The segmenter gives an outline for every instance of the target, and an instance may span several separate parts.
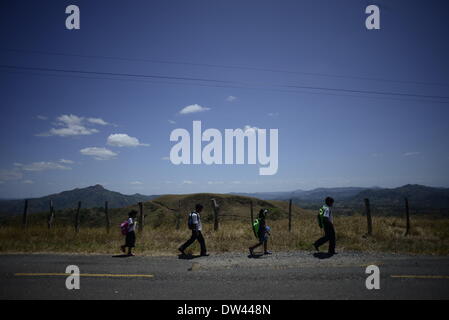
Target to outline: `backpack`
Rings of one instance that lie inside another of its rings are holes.
[[[129,224],[128,220],[125,221],[120,224],[120,227],[122,235],[127,235],[128,233]]]
[[[191,212],[188,217],[188,227],[191,231],[192,230],[196,227],[195,226],[193,222],[193,218],[192,216],[194,212]]]
[[[325,209],[325,207],[324,206],[319,209],[319,212],[317,216],[318,222],[319,227],[322,229],[324,225],[323,221]]]
[[[252,225],[253,231],[256,238],[259,238],[260,221],[259,219],[255,219]]]

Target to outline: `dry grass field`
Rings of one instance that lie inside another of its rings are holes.
[[[358,251],[442,255],[449,255],[449,219],[437,218],[413,217],[411,233],[405,237],[405,222],[404,218],[388,217],[373,217],[373,235],[369,237],[364,236],[366,232],[366,217],[356,215],[354,216],[336,216],[335,223],[337,238],[337,252]],[[41,224],[28,226],[25,230],[19,226],[0,226],[0,253],[40,253],[44,252],[98,254],[119,254],[119,247],[124,241],[117,225],[113,225],[108,235],[104,227],[94,227],[82,226],[79,233],[75,233],[73,226],[65,225],[56,225],[51,231]],[[292,231],[288,232],[288,219],[284,218],[272,220],[268,217],[267,222],[273,230],[268,247],[273,251],[312,250],[311,243],[321,235],[321,231],[317,225],[314,212],[304,211],[303,214],[294,215]],[[213,232],[213,222],[205,222],[203,227],[207,245],[210,252],[246,252],[248,247],[256,241],[251,231],[249,220],[227,218],[221,222],[219,231]],[[172,220],[156,226],[152,223],[146,225],[143,232],[138,233],[136,255],[170,255],[177,254],[177,247],[190,237],[183,218],[180,230],[176,230]],[[193,253],[199,253],[198,244],[188,249]],[[324,246],[321,250],[328,250]]]

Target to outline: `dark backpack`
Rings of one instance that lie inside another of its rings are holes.
[[[191,231],[192,230],[195,228],[195,224],[193,222],[193,218],[192,216],[194,212],[191,212],[188,217],[188,227]]]

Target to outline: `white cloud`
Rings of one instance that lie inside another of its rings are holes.
[[[421,153],[419,152],[407,152],[402,155],[404,156],[413,156],[418,155]]]
[[[24,171],[30,171],[34,172],[50,170],[71,170],[71,168],[54,162],[47,162],[41,161],[43,162],[35,162],[28,164],[14,164],[19,168]]]
[[[231,102],[235,101],[237,98],[237,97],[230,95],[232,96],[228,96],[226,99],[226,101]]]
[[[43,121],[48,120],[48,117],[41,115],[37,115],[36,118],[40,120],[45,120]]]
[[[27,164],[17,163],[13,164],[15,168],[11,170],[0,170],[0,182],[22,180],[25,172],[38,172],[50,170],[69,170],[73,169],[69,167],[56,162],[47,162],[44,161],[40,162],[35,162]],[[29,184],[34,183],[32,180],[25,180],[21,183]]]
[[[193,181],[189,180],[185,180],[181,183],[184,184],[193,184]]]
[[[57,129],[53,128],[50,130],[49,135],[54,135],[63,137],[70,136],[85,135],[89,135],[100,132],[96,129],[89,129],[85,127],[79,126],[72,126],[70,127]]]
[[[23,174],[20,170],[16,169],[12,169],[14,170],[0,170],[0,181],[4,183],[6,181],[12,181],[19,180],[23,178]]]
[[[120,147],[130,147],[145,146],[149,146],[149,144],[146,144],[140,143],[138,139],[134,137],[130,137],[129,135],[125,134],[111,134],[108,138],[107,140],[107,144],[111,146]]]
[[[187,106],[180,111],[179,114],[183,114],[181,115],[193,113],[202,112],[210,110],[210,108],[199,106],[201,105],[195,104],[193,105],[191,105]]]
[[[279,113],[277,112],[273,112],[275,113],[268,113],[267,115],[271,117],[275,117],[279,116]]]
[[[60,122],[56,124],[61,128],[52,128],[49,133],[50,135],[54,135],[63,137],[67,136],[86,135],[90,135],[98,132],[98,129],[88,128],[84,126],[84,118],[73,115],[62,115],[56,119]]]
[[[71,160],[64,159],[60,159],[59,161],[60,163],[69,164],[74,164],[75,162]]]
[[[176,121],[170,120],[167,121],[171,124],[176,124]]]
[[[56,128],[51,128],[49,132],[37,134],[37,136],[58,136],[62,137],[84,135],[89,135],[100,132],[94,128],[88,127],[88,125],[107,125],[109,124],[100,118],[90,118],[86,119],[72,114],[69,115],[62,115],[57,118],[57,122],[55,124]]]
[[[100,118],[88,118],[87,121],[93,124],[101,125],[105,126],[110,124],[108,123],[102,119]]]
[[[144,184],[140,181],[133,181],[129,183],[132,185],[142,185]]]
[[[93,156],[95,160],[110,160],[116,157],[118,154],[108,149],[104,148],[93,147],[89,147],[80,150],[80,153],[87,156]]]
[[[170,157],[168,156],[164,156],[166,157],[162,157],[161,160],[165,160],[166,161],[170,160]]]
[[[208,181],[208,185],[221,185],[225,183],[222,181]]]

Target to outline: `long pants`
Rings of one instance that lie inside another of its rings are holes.
[[[324,218],[323,221],[325,235],[321,238],[316,241],[315,244],[316,247],[319,247],[328,241],[329,241],[329,247],[328,252],[332,254],[336,253],[335,252],[336,241],[335,236],[335,231],[332,223],[326,218]]]
[[[205,241],[203,236],[202,235],[201,231],[198,231],[192,230],[192,235],[190,239],[179,248],[184,251],[184,250],[192,244],[196,239],[200,243],[201,249],[201,254],[205,254],[207,253]]]

